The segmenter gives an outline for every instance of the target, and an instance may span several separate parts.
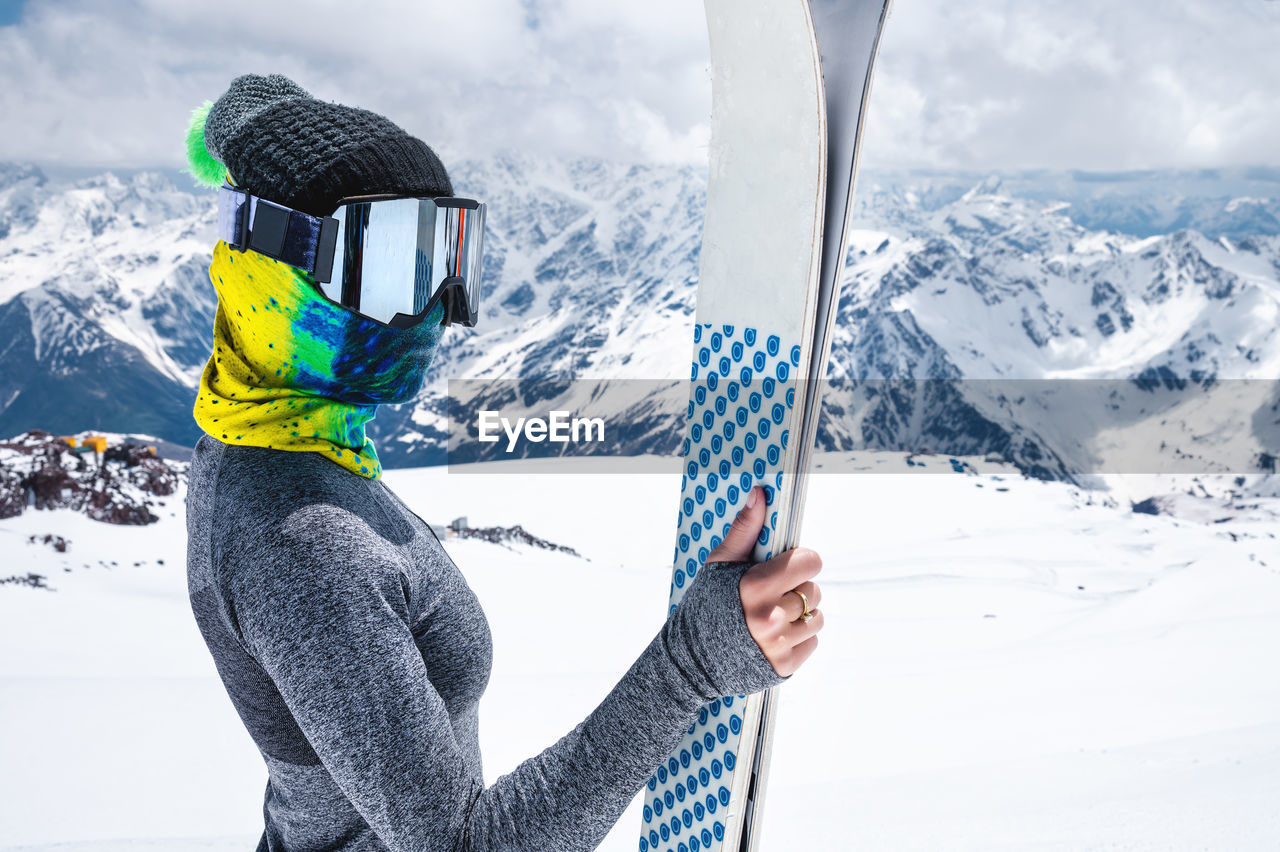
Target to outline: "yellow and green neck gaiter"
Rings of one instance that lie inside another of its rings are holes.
[[[291,451],[319,452],[356,474],[377,480],[382,470],[372,441],[365,435],[365,424],[374,418],[377,404],[408,402],[417,395],[442,332],[439,306],[425,322],[407,330],[395,329],[365,318],[327,299],[306,272],[252,251],[238,252],[220,240],[214,251],[209,275],[219,298],[214,327],[214,351],[203,372],[194,412],[196,423],[208,434],[221,442]]]

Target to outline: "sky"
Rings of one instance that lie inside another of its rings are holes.
[[[284,73],[320,98],[379,110],[435,147],[447,161],[515,150],[555,156],[593,155],[621,161],[705,164],[711,99],[705,18],[696,0],[473,0],[449,2],[219,0],[215,5],[152,0],[0,0],[0,159],[78,166],[181,166],[183,135],[191,108],[218,96],[238,73]],[[894,0],[875,76],[864,139],[864,166],[963,169],[1077,168],[1086,169],[1193,168],[1280,164],[1280,0],[1068,0]]]

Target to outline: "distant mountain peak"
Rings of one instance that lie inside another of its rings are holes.
[[[1080,173],[872,173],[864,174],[831,359],[831,376],[856,380],[1114,380],[1155,375],[1191,380],[1267,377],[1280,373],[1280,332],[1266,319],[1280,312],[1280,203],[1266,196],[1261,180],[1171,174],[1108,178]],[[527,393],[551,394],[554,381],[625,379],[682,380],[686,376],[705,200],[703,170],[582,158],[558,159],[518,152],[452,165],[455,186],[489,203],[482,326],[449,330],[437,355],[434,379],[414,403],[384,409],[369,428],[389,465],[442,461],[448,417],[444,379],[513,380]],[[216,236],[213,194],[179,188],[167,172],[106,173],[81,180],[51,181],[34,165],[0,165],[0,435],[30,428],[70,431],[88,427],[151,433],[189,444],[199,435],[190,414],[194,389],[209,354],[215,298],[206,273]],[[1013,402],[993,407],[962,384],[899,410],[877,408],[855,423],[828,419],[822,440],[829,449],[906,443],[942,447],[941,428],[967,452],[999,452],[1052,476],[1061,441],[1029,427]],[[634,429],[636,453],[666,445],[679,420],[660,412]],[[830,408],[853,411],[853,400],[834,394]]]
[[[997,196],[1002,194],[1003,180],[998,174],[990,174],[964,194],[963,199],[968,200],[986,196]]]
[[[39,167],[32,163],[0,162],[0,190],[6,189],[18,183],[26,181],[30,182],[37,186],[44,185],[47,181],[47,177]]]

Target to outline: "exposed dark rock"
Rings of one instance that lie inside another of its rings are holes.
[[[1147,498],[1132,505],[1132,511],[1136,513],[1153,515],[1157,515],[1161,514],[1161,509],[1159,503],[1156,498]]]
[[[125,441],[108,447],[98,460],[93,452],[78,452],[60,438],[39,430],[31,430],[8,441],[0,442],[0,517],[15,517],[30,505],[37,509],[69,508],[84,513],[92,519],[114,524],[141,525],[153,523],[159,519],[151,510],[153,497],[166,497],[174,494],[185,471],[185,464],[163,460],[146,446]]]
[[[48,533],[42,536],[34,534],[28,537],[28,543],[32,544],[41,543],[46,544],[54,548],[58,553],[66,553],[70,543],[62,536]]]
[[[10,584],[38,589],[53,590],[47,585],[45,575],[40,574],[33,572],[29,572],[25,575],[14,575],[7,577],[0,578],[0,585]]]
[[[0,465],[0,519],[19,516],[27,504],[27,494],[22,482],[22,478],[17,472]]]
[[[475,528],[465,527],[454,531],[459,538],[477,539],[501,545],[516,543],[551,551],[564,553],[580,558],[580,554],[572,548],[554,543],[534,536],[519,525],[509,527],[479,527]]]

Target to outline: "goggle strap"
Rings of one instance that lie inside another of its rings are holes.
[[[252,195],[242,190],[224,184],[219,191],[219,238],[238,251],[251,250],[311,273],[319,283],[331,282],[338,227],[338,221],[331,217],[316,217]]]

